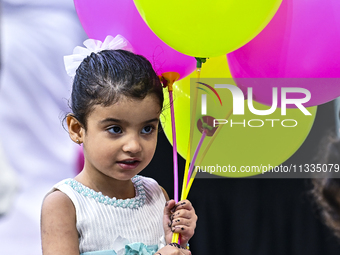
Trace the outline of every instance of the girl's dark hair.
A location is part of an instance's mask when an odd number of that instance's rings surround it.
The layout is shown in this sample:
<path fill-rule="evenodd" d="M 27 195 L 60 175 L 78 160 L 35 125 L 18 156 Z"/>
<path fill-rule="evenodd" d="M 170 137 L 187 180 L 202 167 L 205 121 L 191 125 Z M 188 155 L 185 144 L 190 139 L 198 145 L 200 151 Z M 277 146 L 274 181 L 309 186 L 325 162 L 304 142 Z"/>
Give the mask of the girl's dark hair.
<path fill-rule="evenodd" d="M 336 236 L 340 239 L 340 182 L 339 173 L 336 173 L 335 168 L 335 164 L 340 165 L 340 139 L 333 134 L 330 134 L 322 140 L 316 160 L 319 164 L 323 165 L 327 164 L 327 169 L 331 169 L 329 164 L 333 164 L 333 168 L 331 172 L 329 172 L 322 178 L 316 178 L 312 180 L 313 184 L 313 188 L 312 193 L 319 208 L 323 219 L 326 225 L 331 228 Z"/>
<path fill-rule="evenodd" d="M 159 79 L 148 60 L 142 56 L 123 50 L 105 50 L 98 53 L 93 53 L 82 61 L 76 72 L 73 84 L 71 98 L 71 107 L 73 114 L 86 130 L 86 120 L 94 105 L 108 106 L 118 101 L 121 96 L 124 96 L 137 99 L 142 99 L 153 93 L 159 101 L 160 110 L 162 109 L 164 97 L 163 97 L 162 86 Z"/>

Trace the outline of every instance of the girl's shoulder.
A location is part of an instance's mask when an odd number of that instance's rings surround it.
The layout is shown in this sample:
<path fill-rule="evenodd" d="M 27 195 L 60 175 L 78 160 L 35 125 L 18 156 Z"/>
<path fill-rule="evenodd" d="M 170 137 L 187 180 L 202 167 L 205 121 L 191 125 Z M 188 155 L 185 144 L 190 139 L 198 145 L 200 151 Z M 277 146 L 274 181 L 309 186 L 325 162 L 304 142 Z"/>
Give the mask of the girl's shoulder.
<path fill-rule="evenodd" d="M 75 212 L 74 207 L 72 202 L 68 196 L 62 192 L 58 190 L 54 190 L 54 191 L 47 194 L 43 200 L 42 211 L 51 212 L 56 210 L 54 209 L 58 209 L 59 213 L 62 213 L 66 215 L 71 215 L 68 213 L 72 213 Z"/>
<path fill-rule="evenodd" d="M 77 245 L 78 239 L 78 233 L 75 225 L 76 219 L 76 212 L 73 204 L 69 197 L 65 194 L 57 190 L 51 192 L 45 196 L 42 206 L 41 215 L 41 225 L 42 247 L 43 251 L 55 250 L 59 250 L 61 254 L 79 254 L 79 249 Z"/>
<path fill-rule="evenodd" d="M 69 213 L 75 212 L 73 204 L 69 196 L 60 190 L 59 189 L 60 186 L 64 184 L 66 180 L 62 180 L 64 181 L 61 181 L 55 185 L 53 187 L 45 196 L 43 201 L 42 210 L 48 211 L 57 208 L 59 208 L 64 211 L 64 213 L 68 214 Z"/>
<path fill-rule="evenodd" d="M 156 191 L 159 192 L 159 191 L 163 192 L 163 188 L 160 186 L 156 180 L 150 177 L 140 176 L 142 175 L 138 175 L 134 177 L 135 179 L 135 177 L 139 178 L 140 184 L 143 185 L 144 189 L 152 191 Z"/>
<path fill-rule="evenodd" d="M 72 190 L 68 184 L 73 180 L 72 178 L 68 178 L 63 180 L 57 183 L 49 190 L 47 194 L 46 194 L 44 199 L 45 199 L 57 191 L 60 191 L 56 193 L 62 193 L 67 199 L 67 197 L 73 201 Z"/>
<path fill-rule="evenodd" d="M 164 196 L 165 201 L 168 201 L 169 199 L 169 197 L 167 193 L 163 187 L 159 185 L 157 181 L 154 179 L 149 177 L 139 176 L 141 179 L 143 183 L 144 188 L 150 191 L 150 192 L 159 194 L 162 198 Z"/>
<path fill-rule="evenodd" d="M 146 185 L 155 186 L 159 186 L 158 182 L 154 179 L 153 178 L 139 175 L 137 175 L 132 179 L 136 178 L 138 181 L 138 179 L 142 182 L 144 186 Z"/>

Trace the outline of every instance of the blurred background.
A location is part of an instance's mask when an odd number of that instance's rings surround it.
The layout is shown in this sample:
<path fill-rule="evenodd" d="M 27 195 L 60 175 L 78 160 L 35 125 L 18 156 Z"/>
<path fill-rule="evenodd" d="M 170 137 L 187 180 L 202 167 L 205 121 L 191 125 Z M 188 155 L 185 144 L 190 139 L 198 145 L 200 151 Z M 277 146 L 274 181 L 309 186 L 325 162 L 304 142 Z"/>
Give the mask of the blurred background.
<path fill-rule="evenodd" d="M 72 143 L 62 124 L 62 119 L 69 110 L 68 103 L 72 79 L 65 74 L 62 57 L 71 53 L 74 47 L 81 44 L 87 38 L 80 24 L 72 0 L 1 0 L 1 27 L 0 137 L 0 255 L 41 255 L 40 232 L 40 208 L 44 196 L 53 185 L 62 179 L 76 176 L 79 159 L 79 146 Z M 196 255 L 211 254 L 246 255 L 271 255 L 275 254 L 308 255 L 339 254 L 340 250 L 339 242 L 321 221 L 316 207 L 310 194 L 311 184 L 310 179 L 230 179 L 196 179 L 188 198 L 193 204 L 199 219 L 195 235 L 190 242 L 192 253 Z M 319 106 L 314 125 L 304 144 L 285 164 L 298 164 L 311 163 L 317 151 L 321 138 L 334 128 L 334 108 L 333 101 Z M 156 179 L 168 192 L 171 198 L 173 193 L 172 148 L 164 134 L 160 132 L 155 158 L 142 174 Z M 180 157 L 179 172 L 184 173 L 184 160 Z"/>
<path fill-rule="evenodd" d="M 0 181 L 0 254 L 41 254 L 40 235 L 40 210 L 43 198 L 46 193 L 57 181 L 75 174 L 78 146 L 71 143 L 68 134 L 61 124 L 64 114 L 68 112 L 68 99 L 70 94 L 71 80 L 65 72 L 63 64 L 63 56 L 72 53 L 74 46 L 82 44 L 86 36 L 82 29 L 75 11 L 73 1 L 65 0 L 6 0 L 1 2 L 1 38 L 0 125 L 1 154 Z"/>

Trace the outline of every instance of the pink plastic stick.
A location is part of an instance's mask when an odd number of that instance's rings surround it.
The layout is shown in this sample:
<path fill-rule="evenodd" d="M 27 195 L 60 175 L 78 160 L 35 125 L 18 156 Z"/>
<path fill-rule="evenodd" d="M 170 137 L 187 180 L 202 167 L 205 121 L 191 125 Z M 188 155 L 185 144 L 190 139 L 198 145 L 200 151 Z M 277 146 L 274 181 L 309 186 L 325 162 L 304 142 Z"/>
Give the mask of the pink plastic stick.
<path fill-rule="evenodd" d="M 173 159 L 174 169 L 174 199 L 177 204 L 178 202 L 178 178 L 178 167 L 177 148 L 176 137 L 175 118 L 173 102 L 173 95 L 171 89 L 169 92 L 170 103 L 171 115 L 172 130 L 173 146 Z"/>
<path fill-rule="evenodd" d="M 187 185 L 189 184 L 193 168 L 197 157 L 200 149 L 204 140 L 206 136 L 206 129 L 204 129 L 200 140 L 195 151 L 192 161 L 190 165 L 190 166 L 187 179 Z"/>

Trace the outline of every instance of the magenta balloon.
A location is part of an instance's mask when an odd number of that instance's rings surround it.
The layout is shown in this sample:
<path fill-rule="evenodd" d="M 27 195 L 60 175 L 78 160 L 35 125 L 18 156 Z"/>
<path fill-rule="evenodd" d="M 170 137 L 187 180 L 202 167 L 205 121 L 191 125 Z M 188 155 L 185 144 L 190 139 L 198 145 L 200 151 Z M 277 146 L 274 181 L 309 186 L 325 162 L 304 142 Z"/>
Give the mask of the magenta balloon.
<path fill-rule="evenodd" d="M 253 87 L 254 100 L 264 104 L 271 105 L 272 93 L 272 87 L 289 87 L 296 86 L 308 89 L 311 93 L 311 100 L 303 106 L 312 106 L 322 104 L 340 96 L 340 75 L 340 0 L 283 0 L 278 12 L 263 31 L 246 45 L 227 55 L 230 70 L 239 87 L 246 91 L 248 87 Z M 314 78 L 312 79 L 294 79 L 293 84 L 291 79 L 278 79 L 276 83 L 271 79 L 253 82 L 253 79 L 241 79 L 238 83 L 236 78 Z"/>
<path fill-rule="evenodd" d="M 145 23 L 141 17 L 134 4 L 133 0 L 74 0 L 75 6 L 81 23 L 89 38 L 97 39 L 103 41 L 107 35 L 114 35 L 120 34 L 126 38 L 131 44 L 135 53 L 145 56 L 152 64 L 158 75 L 167 72 L 176 72 L 180 74 L 180 78 L 183 78 L 191 73 L 195 68 L 196 62 L 195 58 L 180 53 L 169 47 L 158 38 Z"/>

